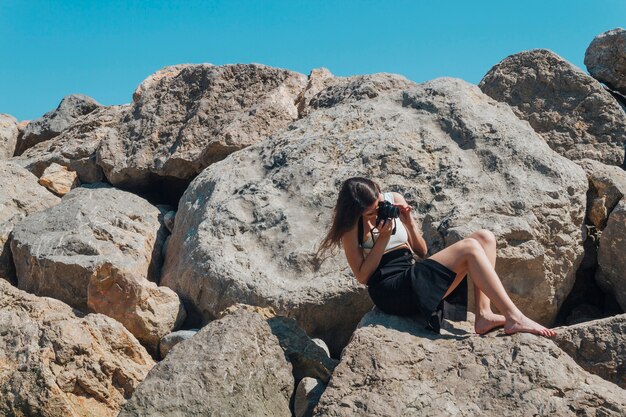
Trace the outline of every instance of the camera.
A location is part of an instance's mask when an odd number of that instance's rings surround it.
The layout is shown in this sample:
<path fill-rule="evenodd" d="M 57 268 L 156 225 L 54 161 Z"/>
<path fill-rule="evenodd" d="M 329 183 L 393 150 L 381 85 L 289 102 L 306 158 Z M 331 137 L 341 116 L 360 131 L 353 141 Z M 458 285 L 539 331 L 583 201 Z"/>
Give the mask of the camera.
<path fill-rule="evenodd" d="M 392 204 L 388 201 L 381 201 L 378 206 L 378 212 L 376 222 L 377 225 L 381 220 L 386 221 L 393 218 L 398 218 L 400 213 L 400 209 Z M 394 227 L 393 233 L 395 233 L 395 225 Z"/>

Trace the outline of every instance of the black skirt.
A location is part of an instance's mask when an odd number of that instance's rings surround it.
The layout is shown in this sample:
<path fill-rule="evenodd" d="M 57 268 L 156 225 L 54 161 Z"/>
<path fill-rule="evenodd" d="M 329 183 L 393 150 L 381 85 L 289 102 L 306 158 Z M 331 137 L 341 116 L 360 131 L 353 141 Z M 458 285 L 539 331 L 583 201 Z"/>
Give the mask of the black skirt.
<path fill-rule="evenodd" d="M 427 319 L 427 328 L 439 334 L 443 319 L 458 321 L 467 321 L 467 301 L 468 295 L 467 280 L 463 279 L 459 285 L 444 299 L 442 298 L 456 277 L 456 273 L 445 266 L 431 259 L 416 259 L 411 251 L 407 249 L 397 249 L 384 254 L 377 269 L 370 278 L 367 284 L 369 294 L 374 304 L 385 313 L 394 315 L 407 316 L 419 314 Z"/>

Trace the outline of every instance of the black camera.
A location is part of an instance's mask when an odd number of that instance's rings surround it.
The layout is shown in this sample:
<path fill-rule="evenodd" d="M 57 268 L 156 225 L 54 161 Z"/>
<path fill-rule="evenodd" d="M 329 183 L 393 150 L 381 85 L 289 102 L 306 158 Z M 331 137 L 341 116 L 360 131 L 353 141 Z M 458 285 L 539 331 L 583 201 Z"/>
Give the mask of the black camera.
<path fill-rule="evenodd" d="M 378 212 L 376 222 L 377 226 L 381 220 L 386 221 L 393 218 L 398 218 L 400 214 L 400 209 L 392 204 L 388 201 L 381 201 L 378 206 Z M 393 233 L 395 233 L 395 225 L 394 227 Z"/>

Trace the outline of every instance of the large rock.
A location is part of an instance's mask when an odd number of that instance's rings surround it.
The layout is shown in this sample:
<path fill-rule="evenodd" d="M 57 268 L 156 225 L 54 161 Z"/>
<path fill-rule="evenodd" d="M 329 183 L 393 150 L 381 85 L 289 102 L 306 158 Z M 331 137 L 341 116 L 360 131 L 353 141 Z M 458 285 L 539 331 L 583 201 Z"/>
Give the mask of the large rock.
<path fill-rule="evenodd" d="M 13 116 L 6 114 L 0 114 L 0 160 L 4 160 L 13 157 L 19 132 L 17 121 Z"/>
<path fill-rule="evenodd" d="M 554 340 L 557 345 L 574 359 L 584 369 L 618 385 L 626 390 L 626 313 L 614 317 L 582 323 L 572 326 L 557 328 L 557 335 Z"/>
<path fill-rule="evenodd" d="M 80 119 L 53 138 L 37 144 L 27 149 L 21 155 L 11 159 L 39 177 L 53 163 L 65 166 L 70 170 L 76 172 L 81 183 L 93 183 L 101 181 L 104 177 L 101 167 L 96 164 L 96 152 L 100 146 L 101 142 L 115 141 L 120 132 L 120 126 L 129 109 L 129 105 L 100 107 Z"/>
<path fill-rule="evenodd" d="M 626 274 L 623 272 L 626 271 L 626 199 L 622 199 L 613 210 L 609 216 L 607 224 L 600 238 L 598 254 L 598 269 L 596 275 L 596 280 L 601 287 L 606 291 L 612 293 L 623 310 L 626 311 Z"/>
<path fill-rule="evenodd" d="M 614 166 L 609 166 L 593 160 L 586 159 L 579 161 L 579 165 L 584 169 L 587 174 L 590 187 L 588 193 L 588 214 L 589 218 L 595 227 L 599 230 L 603 230 L 610 214 L 626 193 L 626 172 L 619 168 Z"/>
<path fill-rule="evenodd" d="M 167 287 L 159 287 L 153 281 L 158 281 L 161 261 L 161 246 L 165 237 L 159 210 L 140 197 L 114 188 L 76 188 L 64 196 L 60 205 L 28 217 L 14 227 L 11 243 L 19 288 L 38 295 L 56 298 L 76 308 L 105 314 L 118 320 L 154 353 L 158 349 L 159 340 L 178 326 L 184 318 L 184 311 L 177 295 Z"/>
<path fill-rule="evenodd" d="M 85 116 L 102 106 L 89 96 L 77 94 L 65 96 L 56 109 L 47 113 L 39 119 L 33 120 L 25 127 L 23 134 L 17 144 L 15 154 L 20 155 L 27 149 L 39 143 L 53 138 Z"/>
<path fill-rule="evenodd" d="M 9 245 L 9 236 L 15 224 L 27 216 L 44 210 L 60 203 L 60 199 L 38 184 L 36 177 L 18 165 L 7 161 L 0 161 L 0 276 L 5 278 L 14 283 L 16 278 L 14 265 Z"/>
<path fill-rule="evenodd" d="M 133 336 L 119 322 L 99 314 L 83 315 L 59 301 L 47 298 L 41 298 L 22 292 L 0 279 L 0 416 L 39 416 L 50 417 L 73 416 L 116 416 L 121 406 L 133 393 L 136 387 L 154 365 L 154 361 Z"/>
<path fill-rule="evenodd" d="M 490 228 L 498 238 L 498 271 L 515 302 L 533 318 L 549 324 L 571 287 L 582 252 L 581 228 L 585 211 L 586 177 L 581 167 L 551 151 L 544 141 L 505 104 L 495 102 L 472 85 L 461 80 L 445 78 L 414 86 L 404 91 L 384 87 L 396 85 L 397 76 L 387 75 L 389 82 L 372 84 L 370 76 L 348 80 L 343 86 L 321 91 L 319 108 L 281 132 L 208 167 L 190 185 L 180 202 L 164 265 L 162 283 L 174 289 L 186 302 L 192 314 L 207 322 L 228 305 L 238 302 L 273 306 L 279 314 L 295 318 L 310 336 L 326 340 L 334 358 L 345 345 L 357 322 L 372 305 L 365 288 L 356 282 L 342 252 L 321 263 L 315 256 L 317 246 L 328 227 L 341 182 L 354 175 L 366 175 L 379 181 L 384 190 L 403 192 L 408 202 L 415 207 L 431 254 L 480 228 Z"/>
<path fill-rule="evenodd" d="M 618 91 L 623 94 L 626 94 L 626 31 L 622 28 L 618 28 L 603 33 L 595 37 L 588 47 L 585 54 L 584 63 L 589 72 L 592 76 L 612 89 Z"/>
<path fill-rule="evenodd" d="M 428 332 L 419 321 L 382 314 L 376 310 L 366 315 L 342 355 L 340 362 L 313 413 L 317 416 L 351 416 L 358 415 L 381 416 L 420 415 L 431 416 L 446 415 L 517 416 L 545 415 L 574 416 L 623 416 L 626 405 L 625 391 L 615 385 L 585 371 L 550 340 L 529 334 L 519 334 L 509 337 L 498 337 L 501 331 L 482 337 L 465 333 L 468 326 L 460 326 L 438 337 Z"/>
<path fill-rule="evenodd" d="M 509 103 L 519 118 L 526 120 L 546 141 L 550 147 L 569 159 L 577 160 L 587 158 L 597 160 L 609 165 L 622 165 L 624 158 L 624 146 L 626 139 L 626 114 L 617 101 L 599 82 L 554 53 L 548 50 L 536 49 L 509 56 L 496 65 L 484 76 L 479 85 L 483 92 L 499 101 Z"/>
<path fill-rule="evenodd" d="M 147 78 L 135 91 L 131 110 L 124 124 L 124 134 L 103 142 L 98 154 L 98 164 L 103 168 L 107 178 L 114 185 L 133 186 L 148 185 L 154 176 L 190 180 L 207 166 L 226 157 L 230 153 L 260 141 L 299 117 L 295 101 L 306 85 L 308 77 L 291 71 L 254 64 L 246 65 L 242 64 L 218 66 L 201 64 L 197 65 L 178 65 L 164 68 Z"/>
<path fill-rule="evenodd" d="M 79 185 L 77 174 L 73 171 L 69 171 L 66 167 L 55 163 L 52 163 L 43 173 L 37 182 L 41 185 L 45 187 L 57 195 L 62 196 L 66 194 Z"/>
<path fill-rule="evenodd" d="M 176 345 L 162 362 L 153 368 L 120 412 L 119 417 L 140 416 L 189 416 L 193 415 L 230 416 L 291 416 L 289 401 L 292 394 L 294 381 L 291 372 L 291 367 L 270 327 L 261 315 L 245 310 L 241 310 L 210 323 L 191 338 Z"/>

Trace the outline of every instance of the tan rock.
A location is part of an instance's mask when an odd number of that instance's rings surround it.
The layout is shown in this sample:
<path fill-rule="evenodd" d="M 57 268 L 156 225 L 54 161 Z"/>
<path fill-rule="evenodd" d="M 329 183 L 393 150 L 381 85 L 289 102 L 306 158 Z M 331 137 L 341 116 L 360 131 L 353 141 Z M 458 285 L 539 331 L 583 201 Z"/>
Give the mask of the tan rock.
<path fill-rule="evenodd" d="M 79 416 L 114 417 L 125 402 L 154 365 L 152 358 L 133 336 L 119 322 L 99 314 L 83 315 L 60 301 L 38 297 L 25 293 L 0 280 L 0 416 L 39 416 L 52 417 Z"/>
<path fill-rule="evenodd" d="M 80 185 L 76 172 L 70 171 L 64 166 L 54 163 L 53 163 L 45 169 L 38 181 L 39 184 L 44 186 L 57 195 L 62 196 L 66 194 L 74 188 Z"/>

